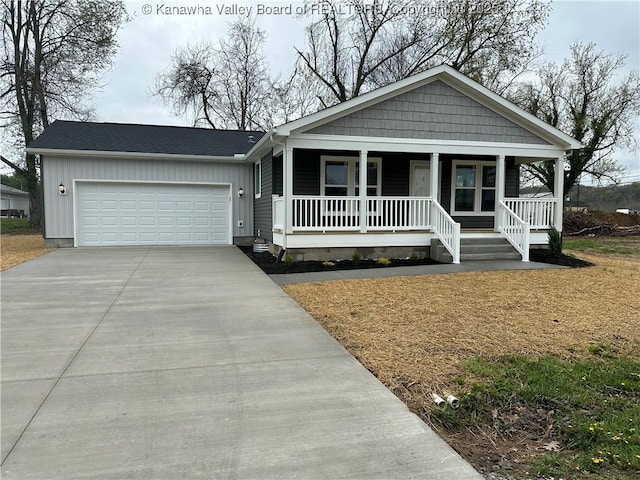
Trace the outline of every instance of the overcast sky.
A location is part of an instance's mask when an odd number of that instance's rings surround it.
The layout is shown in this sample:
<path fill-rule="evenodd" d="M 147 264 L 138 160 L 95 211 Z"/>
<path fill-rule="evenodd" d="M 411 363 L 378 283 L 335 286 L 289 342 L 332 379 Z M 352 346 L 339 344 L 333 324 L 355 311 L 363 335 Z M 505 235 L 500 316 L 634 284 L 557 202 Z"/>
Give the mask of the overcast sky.
<path fill-rule="evenodd" d="M 172 116 L 171 108 L 150 94 L 157 74 L 169 65 L 170 58 L 176 47 L 205 39 L 215 40 L 225 35 L 227 24 L 237 18 L 235 13 L 219 13 L 220 8 L 252 7 L 254 14 L 260 5 L 271 7 L 293 5 L 293 14 L 280 14 L 264 12 L 256 17 L 259 25 L 267 34 L 266 52 L 272 71 L 287 75 L 291 72 L 295 57 L 294 45 L 302 49 L 305 44 L 304 29 L 310 19 L 295 15 L 295 0 L 251 2 L 231 0 L 197 0 L 169 1 L 143 0 L 126 3 L 132 20 L 121 29 L 118 36 L 120 48 L 113 65 L 104 78 L 104 88 L 94 96 L 95 120 L 100 121 L 151 124 L 190 125 L 192 119 Z M 576 40 L 596 43 L 598 48 L 610 53 L 621 53 L 627 55 L 627 70 L 640 69 L 640 1 L 554 1 L 548 25 L 537 39 L 546 52 L 545 59 L 560 62 L 569 55 L 569 44 Z M 163 5 L 210 6 L 213 15 L 168 15 L 160 13 Z M 621 152 L 618 160 L 626 166 L 634 177 L 627 180 L 640 180 L 640 156 L 637 149 L 631 152 Z M 640 119 L 636 134 L 640 140 Z"/>

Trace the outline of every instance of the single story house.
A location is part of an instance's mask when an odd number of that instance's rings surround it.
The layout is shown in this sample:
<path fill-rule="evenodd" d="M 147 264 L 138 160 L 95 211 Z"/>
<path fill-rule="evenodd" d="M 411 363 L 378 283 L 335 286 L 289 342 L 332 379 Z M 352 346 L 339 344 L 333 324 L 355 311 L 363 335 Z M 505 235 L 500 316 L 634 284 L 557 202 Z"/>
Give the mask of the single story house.
<path fill-rule="evenodd" d="M 364 256 L 427 255 L 455 263 L 468 258 L 496 258 L 515 255 L 526 262 L 531 246 L 546 245 L 548 227 L 562 228 L 562 172 L 566 153 L 583 145 L 451 68 L 443 65 L 278 127 L 268 132 L 228 131 L 177 127 L 56 121 L 27 148 L 41 157 L 47 246 L 226 244 L 248 242 L 259 236 L 269 243 L 274 253 L 283 249 L 294 258 L 348 258 L 356 249 Z M 519 166 L 538 161 L 556 162 L 555 196 L 541 199 L 519 198 Z"/>
<path fill-rule="evenodd" d="M 0 216 L 5 217 L 11 217 L 24 218 L 29 216 L 30 206 L 29 193 L 13 187 L 2 184 L 0 186 Z"/>

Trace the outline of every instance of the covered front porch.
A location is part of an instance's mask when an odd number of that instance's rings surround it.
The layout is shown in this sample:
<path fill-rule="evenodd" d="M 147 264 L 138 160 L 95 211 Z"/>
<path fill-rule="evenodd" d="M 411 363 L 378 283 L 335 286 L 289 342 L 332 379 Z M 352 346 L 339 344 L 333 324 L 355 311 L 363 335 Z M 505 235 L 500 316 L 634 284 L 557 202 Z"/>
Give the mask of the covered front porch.
<path fill-rule="evenodd" d="M 285 148 L 274 159 L 274 166 L 280 162 L 283 180 L 281 192 L 274 191 L 272 202 L 273 243 L 285 249 L 393 247 L 414 247 L 429 246 L 435 239 L 450 253 L 453 263 L 460 263 L 461 239 L 481 236 L 505 238 L 521 256 L 523 261 L 528 261 L 530 245 L 547 244 L 547 231 L 552 225 L 561 231 L 562 221 L 562 195 L 540 199 L 519 197 L 519 165 L 526 162 L 554 160 L 557 172 L 563 172 L 563 153 L 556 150 L 554 156 L 544 146 L 509 148 L 458 145 L 457 149 L 441 148 L 437 151 L 405 151 L 388 151 L 394 147 L 387 144 L 385 150 L 352 150 Z M 562 192 L 562 173 L 556 177 L 556 192 Z M 274 176 L 280 170 L 274 167 Z"/>

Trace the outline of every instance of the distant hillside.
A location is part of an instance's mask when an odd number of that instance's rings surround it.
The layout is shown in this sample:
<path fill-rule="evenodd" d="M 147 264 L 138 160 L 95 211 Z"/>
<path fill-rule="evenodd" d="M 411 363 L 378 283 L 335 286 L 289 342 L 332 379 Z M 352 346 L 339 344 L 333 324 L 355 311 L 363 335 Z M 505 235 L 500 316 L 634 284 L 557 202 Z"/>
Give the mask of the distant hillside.
<path fill-rule="evenodd" d="M 570 198 L 572 204 L 586 205 L 591 210 L 598 210 L 608 212 L 615 212 L 616 209 L 625 208 L 640 210 L 640 181 L 626 185 L 615 185 L 603 187 L 595 187 L 583 186 L 575 187 L 565 196 Z M 542 192 L 540 188 L 527 187 L 521 189 L 521 194 L 529 194 Z"/>

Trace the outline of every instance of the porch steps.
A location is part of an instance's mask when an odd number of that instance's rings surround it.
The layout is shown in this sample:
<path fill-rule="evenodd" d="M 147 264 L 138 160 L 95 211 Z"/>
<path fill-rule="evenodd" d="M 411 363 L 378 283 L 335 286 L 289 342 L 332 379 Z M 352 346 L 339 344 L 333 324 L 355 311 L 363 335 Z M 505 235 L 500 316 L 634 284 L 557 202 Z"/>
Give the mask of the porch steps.
<path fill-rule="evenodd" d="M 493 260 L 521 260 L 521 256 L 505 238 L 501 237 L 492 237 L 466 238 L 462 237 L 460 246 L 461 250 L 460 255 L 460 262 L 470 261 Z M 452 263 L 453 259 L 451 255 L 441 243 L 437 239 L 433 239 L 431 246 L 431 258 L 442 263 Z"/>

